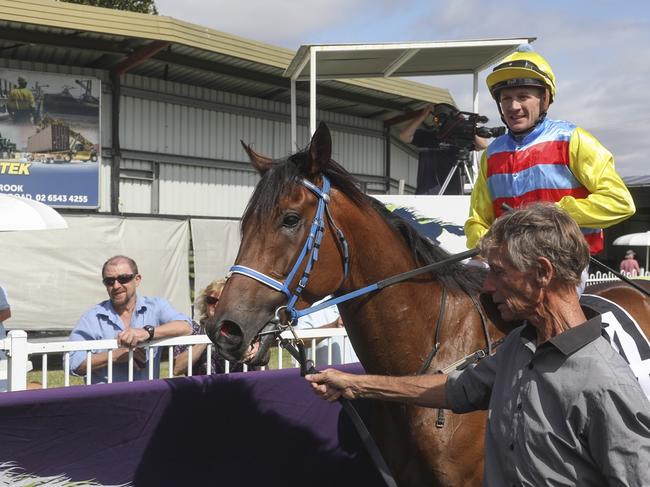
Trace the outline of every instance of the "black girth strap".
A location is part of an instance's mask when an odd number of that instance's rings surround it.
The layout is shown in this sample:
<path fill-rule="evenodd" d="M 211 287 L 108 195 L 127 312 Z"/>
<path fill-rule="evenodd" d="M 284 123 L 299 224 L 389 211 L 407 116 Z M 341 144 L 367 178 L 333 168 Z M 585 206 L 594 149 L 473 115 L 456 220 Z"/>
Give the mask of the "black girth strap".
<path fill-rule="evenodd" d="M 383 479 L 388 487 L 398 487 L 377 445 L 362 420 L 358 413 L 350 401 L 341 396 L 338 400 L 342 408 L 348 416 L 355 428 L 368 453 Z M 313 365 L 312 361 L 306 359 L 306 354 L 302 342 L 298 341 L 295 347 L 290 340 L 282 339 L 279 344 L 288 351 L 299 363 L 302 376 L 309 374 L 315 374 L 319 372 Z"/>
<path fill-rule="evenodd" d="M 472 301 L 480 317 L 485 339 L 487 344 L 484 349 L 480 349 L 448 367 L 446 369 L 437 371 L 436 373 L 447 373 L 452 370 L 461 370 L 493 353 L 493 349 L 503 341 L 503 338 L 493 343 L 490 336 L 488 326 L 488 320 L 482 307 L 474 295 L 470 292 L 463 288 L 463 290 Z M 434 335 L 434 346 L 421 367 L 417 375 L 421 375 L 427 372 L 433 359 L 440 349 L 440 331 L 445 315 L 447 295 L 447 289 L 443 285 L 441 296 L 441 300 L 440 309 L 436 323 Z M 445 413 L 444 409 L 440 408 L 437 413 L 436 428 L 443 428 L 445 423 Z"/>
<path fill-rule="evenodd" d="M 447 290 L 445 286 L 442 286 L 441 299 L 438 317 L 436 321 L 434 336 L 434 346 L 421 367 L 417 375 L 421 375 L 425 373 L 430 366 L 440 347 L 440 339 L 439 341 L 440 332 L 445 315 L 447 295 Z"/>
<path fill-rule="evenodd" d="M 473 294 L 465 290 L 466 294 L 468 294 L 480 316 L 484 334 L 485 339 L 487 345 L 488 355 L 492 355 L 493 348 L 491 340 L 489 333 L 488 325 L 488 321 L 484 311 L 481 305 Z"/>

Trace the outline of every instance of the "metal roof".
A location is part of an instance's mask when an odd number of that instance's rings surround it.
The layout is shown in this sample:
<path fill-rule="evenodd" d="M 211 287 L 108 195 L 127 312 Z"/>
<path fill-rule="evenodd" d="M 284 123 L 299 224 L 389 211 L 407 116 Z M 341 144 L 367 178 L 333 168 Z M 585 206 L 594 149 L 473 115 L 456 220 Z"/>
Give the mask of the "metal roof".
<path fill-rule="evenodd" d="M 316 80 L 333 79 L 393 77 L 406 77 L 461 74 L 472 74 L 483 70 L 512 52 L 518 45 L 535 41 L 534 37 L 519 38 L 399 43 L 302 45 L 283 75 L 298 80 L 310 80 L 310 60 L 312 56 L 317 57 Z"/>
<path fill-rule="evenodd" d="M 294 57 L 294 51 L 239 37 L 169 17 L 135 13 L 48 0 L 0 0 L 0 58 L 14 60 L 112 71 L 126 64 L 131 74 L 172 81 L 287 103 L 290 102 L 290 83 L 283 75 Z M 367 118 L 385 119 L 407 110 L 418 108 L 423 102 L 454 103 L 448 90 L 406 80 L 388 79 L 349 80 L 347 81 L 325 81 L 319 85 L 319 108 Z M 301 82 L 297 89 L 297 103 L 303 105 L 309 105 L 309 86 Z"/>
<path fill-rule="evenodd" d="M 377 83 L 387 83 L 389 77 L 405 77 L 460 74 L 472 74 L 474 79 L 473 88 L 474 111 L 478 112 L 478 73 L 501 59 L 515 50 L 517 46 L 535 41 L 534 37 L 519 38 L 398 43 L 354 44 L 325 44 L 301 46 L 283 75 L 291 79 L 291 135 L 293 145 L 296 140 L 296 112 L 297 98 L 296 81 L 310 81 L 309 114 L 310 131 L 313 135 L 316 128 L 316 81 L 346 79 L 348 83 L 355 83 L 355 78 L 370 78 L 362 82 L 367 83 L 374 79 Z M 318 89 L 318 101 L 320 108 L 322 101 L 322 88 Z"/>

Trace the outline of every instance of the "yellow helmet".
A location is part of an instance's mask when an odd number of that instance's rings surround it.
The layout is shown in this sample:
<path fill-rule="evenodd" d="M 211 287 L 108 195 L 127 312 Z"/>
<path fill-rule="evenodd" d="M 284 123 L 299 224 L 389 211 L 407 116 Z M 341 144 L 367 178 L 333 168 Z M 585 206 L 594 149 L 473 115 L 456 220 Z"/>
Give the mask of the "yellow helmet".
<path fill-rule="evenodd" d="M 502 62 L 495 67 L 492 72 L 487 76 L 486 83 L 494 99 L 498 101 L 498 94 L 501 89 L 510 87 L 521 86 L 539 86 L 544 87 L 548 90 L 549 96 L 549 104 L 552 103 L 555 97 L 556 88 L 555 76 L 548 62 L 540 55 L 532 50 L 529 45 L 523 45 L 519 47 L 518 51 L 504 58 Z"/>

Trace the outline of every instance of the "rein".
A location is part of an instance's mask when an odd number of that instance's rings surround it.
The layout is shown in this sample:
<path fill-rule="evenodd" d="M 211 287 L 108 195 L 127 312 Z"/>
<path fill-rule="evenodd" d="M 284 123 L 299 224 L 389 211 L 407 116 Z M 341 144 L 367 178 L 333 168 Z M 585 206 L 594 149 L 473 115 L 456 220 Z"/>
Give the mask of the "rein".
<path fill-rule="evenodd" d="M 378 447 L 364 423 L 358 412 L 349 400 L 343 397 L 339 397 L 337 401 L 348 416 L 351 421 L 374 464 L 388 487 L 398 487 Z M 302 376 L 319 373 L 312 361 L 307 359 L 303 341 L 297 338 L 293 340 L 287 339 L 280 339 L 279 345 L 286 349 L 299 363 Z"/>
<path fill-rule="evenodd" d="M 308 236 L 299 256 L 284 282 L 279 281 L 267 275 L 249 267 L 241 265 L 235 265 L 231 267 L 228 276 L 235 274 L 240 274 L 258 281 L 287 296 L 288 305 L 279 307 L 275 312 L 276 320 L 279 320 L 279 311 L 284 310 L 288 315 L 288 322 L 292 323 L 301 317 L 329 307 L 409 279 L 418 275 L 429 272 L 453 263 L 478 255 L 479 249 L 474 249 L 452 255 L 446 259 L 415 269 L 394 276 L 304 309 L 298 310 L 294 306 L 308 282 L 312 269 L 318 259 L 318 255 L 325 228 L 325 218 L 331 224 L 335 231 L 343 251 L 344 278 L 348 278 L 349 270 L 349 253 L 347 241 L 343 233 L 335 223 L 329 210 L 330 194 L 331 185 L 328 178 L 323 175 L 322 189 L 305 179 L 301 181 L 303 185 L 313 192 L 319 200 L 317 210 Z M 301 278 L 293 292 L 289 288 L 289 284 L 294 278 L 306 257 L 307 263 Z M 280 329 L 264 332 L 259 334 L 275 334 L 285 329 Z"/>

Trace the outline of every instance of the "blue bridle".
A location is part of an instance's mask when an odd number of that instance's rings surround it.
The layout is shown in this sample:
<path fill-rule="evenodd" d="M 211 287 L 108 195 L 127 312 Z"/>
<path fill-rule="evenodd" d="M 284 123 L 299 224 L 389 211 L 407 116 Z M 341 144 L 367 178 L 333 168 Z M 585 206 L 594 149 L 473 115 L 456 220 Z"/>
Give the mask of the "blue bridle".
<path fill-rule="evenodd" d="M 318 206 L 308 235 L 300 254 L 291 270 L 283 283 L 247 266 L 235 265 L 230 268 L 229 274 L 241 274 L 268 286 L 277 291 L 287 295 L 288 303 L 285 308 L 291 322 L 300 317 L 294 306 L 308 283 L 311 271 L 318 259 L 319 251 L 325 228 L 325 218 L 331 224 L 341 245 L 344 271 L 344 278 L 347 278 L 349 270 L 349 259 L 348 244 L 343 233 L 335 223 L 329 210 L 328 204 L 330 200 L 330 180 L 323 174 L 322 179 L 322 189 L 306 179 L 302 179 L 302 184 L 315 194 L 318 199 Z M 307 262 L 301 278 L 296 287 L 293 291 L 288 288 L 306 257 Z"/>

